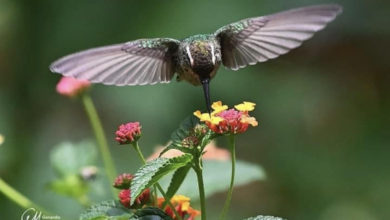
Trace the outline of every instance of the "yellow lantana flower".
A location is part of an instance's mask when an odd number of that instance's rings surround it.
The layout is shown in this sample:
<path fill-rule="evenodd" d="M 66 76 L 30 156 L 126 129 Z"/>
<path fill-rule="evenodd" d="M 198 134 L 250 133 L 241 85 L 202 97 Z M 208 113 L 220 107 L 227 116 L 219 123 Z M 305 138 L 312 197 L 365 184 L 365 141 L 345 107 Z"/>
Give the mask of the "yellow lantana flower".
<path fill-rule="evenodd" d="M 228 109 L 228 106 L 226 105 L 222 105 L 222 102 L 220 101 L 216 101 L 218 102 L 214 102 L 211 106 L 211 107 L 214 111 L 213 110 L 212 115 L 214 115 L 218 113 Z"/>
<path fill-rule="evenodd" d="M 182 195 L 176 195 L 171 198 L 171 203 L 175 205 L 177 204 L 181 204 L 181 207 L 182 211 L 187 211 L 190 206 L 190 198 L 187 197 Z"/>
<path fill-rule="evenodd" d="M 199 121 L 208 122 L 209 122 L 216 125 L 220 123 L 220 122 L 224 120 L 222 118 L 218 116 L 214 116 L 214 114 L 211 114 L 211 117 L 210 114 L 206 113 L 202 113 L 198 110 L 193 113 L 193 114 L 201 120 Z"/>
<path fill-rule="evenodd" d="M 253 107 L 257 104 L 250 102 L 248 102 L 244 101 L 243 103 L 236 105 L 235 106 L 236 109 L 240 111 L 253 111 L 255 107 Z"/>
<path fill-rule="evenodd" d="M 242 123 L 246 123 L 252 125 L 253 127 L 258 126 L 258 122 L 257 121 L 254 117 L 250 117 L 246 115 L 242 115 L 241 120 Z"/>
<path fill-rule="evenodd" d="M 190 198 L 183 195 L 175 195 L 171 198 L 171 202 L 175 204 L 177 203 L 188 202 L 190 201 Z"/>

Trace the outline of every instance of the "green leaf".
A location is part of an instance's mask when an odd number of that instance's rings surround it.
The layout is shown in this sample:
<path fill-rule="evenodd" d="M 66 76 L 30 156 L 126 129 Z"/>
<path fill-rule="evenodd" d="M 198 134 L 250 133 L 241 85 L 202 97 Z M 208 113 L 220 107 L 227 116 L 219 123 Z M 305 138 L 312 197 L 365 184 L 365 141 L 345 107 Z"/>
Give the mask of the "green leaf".
<path fill-rule="evenodd" d="M 230 181 L 231 167 L 231 162 L 229 161 L 203 160 L 203 175 L 205 187 L 205 191 L 206 197 L 210 196 L 218 192 L 222 192 L 228 190 Z M 255 181 L 264 180 L 266 177 L 265 173 L 262 167 L 256 164 L 246 162 L 238 160 L 236 163 L 236 169 L 235 186 L 241 186 L 249 183 Z M 195 200 L 199 199 L 197 181 L 195 173 L 191 170 L 188 174 L 177 193 L 187 196 Z M 168 178 L 164 178 L 161 182 L 161 185 L 164 187 L 168 186 L 170 182 Z"/>
<path fill-rule="evenodd" d="M 171 220 L 173 219 L 169 216 L 163 211 L 162 210 L 155 207 L 146 207 L 146 208 L 138 210 L 135 212 L 135 216 L 132 218 L 129 219 L 131 220 Z"/>
<path fill-rule="evenodd" d="M 279 217 L 267 216 L 257 215 L 259 216 L 253 217 L 251 217 L 243 220 L 287 220 Z"/>
<path fill-rule="evenodd" d="M 188 173 L 191 167 L 191 166 L 189 163 L 188 165 L 180 168 L 175 171 L 171 180 L 170 184 L 166 193 L 168 199 L 172 198 L 180 187 Z"/>
<path fill-rule="evenodd" d="M 189 116 L 184 120 L 181 123 L 178 129 L 175 130 L 171 135 L 172 145 L 181 146 L 182 140 L 187 137 L 188 137 L 192 129 L 199 123 L 199 119 L 196 117 L 192 115 L 190 116 Z"/>
<path fill-rule="evenodd" d="M 157 182 L 161 178 L 170 172 L 175 170 L 188 164 L 192 159 L 192 155 L 188 154 L 183 155 L 178 157 L 170 158 L 158 158 L 149 162 L 143 166 L 135 173 L 134 178 L 131 185 L 131 205 L 139 195 L 147 188 L 151 186 Z"/>
<path fill-rule="evenodd" d="M 203 148 L 207 146 L 207 144 L 211 142 L 211 140 L 217 137 L 218 136 L 220 135 L 213 132 L 214 131 L 209 130 L 202 139 L 201 142 L 200 146 L 202 147 L 202 152 L 203 150 Z"/>
<path fill-rule="evenodd" d="M 191 154 L 193 152 L 192 149 L 191 149 L 187 147 L 179 146 L 175 144 L 170 144 L 170 145 L 164 148 L 161 152 L 159 156 L 160 157 L 165 153 L 170 150 L 173 149 L 179 150 L 184 153 L 188 153 Z"/>
<path fill-rule="evenodd" d="M 79 219 L 82 220 L 98 220 L 102 219 L 107 220 L 105 219 L 114 220 L 127 220 L 134 215 L 127 209 L 123 207 L 120 203 L 116 201 L 111 200 L 109 201 L 104 201 L 97 204 L 93 205 L 80 215 Z"/>
<path fill-rule="evenodd" d="M 50 160 L 53 167 L 57 173 L 61 176 L 65 176 L 69 175 L 78 174 L 83 167 L 91 165 L 95 165 L 97 155 L 96 148 L 92 142 L 88 141 L 85 141 L 75 144 L 68 142 L 64 142 L 54 147 L 50 154 Z"/>

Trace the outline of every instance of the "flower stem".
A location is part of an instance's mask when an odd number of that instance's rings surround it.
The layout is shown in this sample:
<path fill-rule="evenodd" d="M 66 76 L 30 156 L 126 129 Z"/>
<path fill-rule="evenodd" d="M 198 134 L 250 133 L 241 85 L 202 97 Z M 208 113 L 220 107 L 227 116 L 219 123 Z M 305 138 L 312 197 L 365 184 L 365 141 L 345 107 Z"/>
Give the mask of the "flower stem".
<path fill-rule="evenodd" d="M 146 161 L 144 157 L 142 152 L 141 151 L 137 141 L 136 141 L 132 143 L 132 145 L 136 151 L 143 164 L 146 164 Z"/>
<path fill-rule="evenodd" d="M 82 100 L 84 107 L 89 119 L 98 144 L 103 161 L 106 173 L 107 176 L 110 183 L 113 182 L 116 176 L 116 170 L 112 158 L 102 126 L 98 114 L 91 98 L 86 92 L 82 96 Z M 112 188 L 112 192 L 115 198 L 117 195 L 115 189 L 111 187 Z"/>
<path fill-rule="evenodd" d="M 180 216 L 175 208 L 168 198 L 160 184 L 158 182 L 153 185 L 159 190 L 161 194 L 164 198 L 168 205 L 174 213 L 176 217 L 178 220 L 182 220 L 181 216 Z M 137 141 L 136 141 L 132 143 L 132 145 L 137 152 L 141 160 L 144 165 L 146 164 L 146 161 L 140 149 Z M 155 196 L 157 196 L 156 194 Z M 156 193 L 157 195 L 157 192 Z"/>
<path fill-rule="evenodd" d="M 235 172 L 235 165 L 236 161 L 235 148 L 235 136 L 233 135 L 231 135 L 227 138 L 229 138 L 229 145 L 231 153 L 232 166 L 231 171 L 231 179 L 229 188 L 226 200 L 224 205 L 223 210 L 221 214 L 219 219 L 221 220 L 226 219 L 226 216 L 229 209 L 232 196 L 233 188 L 234 184 Z"/>
<path fill-rule="evenodd" d="M 50 213 L 34 203 L 26 197 L 6 183 L 3 179 L 0 178 L 0 192 L 1 192 L 7 197 L 18 205 L 26 209 L 31 208 L 33 208 L 46 214 L 47 215 L 51 215 Z"/>
<path fill-rule="evenodd" d="M 205 198 L 205 194 L 203 178 L 202 170 L 203 170 L 200 163 L 202 162 L 200 160 L 199 162 L 194 168 L 195 172 L 197 176 L 199 192 L 201 208 L 201 220 L 206 220 L 206 213 Z M 198 159 L 201 160 L 201 158 Z"/>

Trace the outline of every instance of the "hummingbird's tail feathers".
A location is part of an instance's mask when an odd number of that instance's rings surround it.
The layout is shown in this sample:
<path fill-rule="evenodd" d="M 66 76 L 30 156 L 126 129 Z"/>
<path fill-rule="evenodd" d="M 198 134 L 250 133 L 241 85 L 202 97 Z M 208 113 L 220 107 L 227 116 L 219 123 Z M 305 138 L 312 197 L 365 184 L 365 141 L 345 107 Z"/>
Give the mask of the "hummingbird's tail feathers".
<path fill-rule="evenodd" d="M 201 80 L 201 82 L 203 87 L 204 95 L 205 97 L 207 110 L 210 115 L 211 113 L 211 103 L 210 99 L 209 84 L 210 79 L 208 78 Z"/>

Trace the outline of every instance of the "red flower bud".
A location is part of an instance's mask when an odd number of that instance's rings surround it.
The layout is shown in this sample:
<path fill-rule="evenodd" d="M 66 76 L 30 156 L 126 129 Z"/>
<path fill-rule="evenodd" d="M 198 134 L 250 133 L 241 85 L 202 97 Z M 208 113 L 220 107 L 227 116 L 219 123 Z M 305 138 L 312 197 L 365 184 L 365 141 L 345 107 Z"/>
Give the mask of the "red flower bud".
<path fill-rule="evenodd" d="M 113 186 L 116 188 L 121 189 L 129 189 L 130 187 L 131 182 L 134 177 L 132 174 L 124 173 L 120 175 L 115 179 Z"/>
<path fill-rule="evenodd" d="M 119 200 L 121 203 L 123 205 L 128 208 L 130 208 L 130 191 L 131 193 L 130 189 L 125 189 L 127 190 L 121 190 L 118 195 L 119 199 Z"/>
<path fill-rule="evenodd" d="M 119 199 L 119 200 L 121 203 L 123 205 L 128 208 L 132 208 L 141 207 L 146 204 L 150 201 L 150 189 L 148 188 L 149 189 L 145 189 L 137 198 L 132 206 L 130 205 L 131 197 L 131 190 L 129 189 L 125 189 L 120 191 L 118 195 Z"/>
<path fill-rule="evenodd" d="M 140 194 L 136 200 L 135 199 L 135 204 L 139 205 L 143 205 L 149 202 L 150 198 L 150 189 L 148 188 L 144 190 L 141 195 Z"/>
<path fill-rule="evenodd" d="M 136 141 L 140 138 L 141 134 L 141 127 L 139 122 L 131 122 L 129 123 L 128 123 L 120 125 L 118 129 L 115 134 L 116 134 L 116 136 L 115 140 L 120 144 L 130 144 Z"/>

